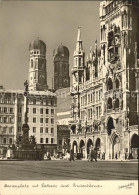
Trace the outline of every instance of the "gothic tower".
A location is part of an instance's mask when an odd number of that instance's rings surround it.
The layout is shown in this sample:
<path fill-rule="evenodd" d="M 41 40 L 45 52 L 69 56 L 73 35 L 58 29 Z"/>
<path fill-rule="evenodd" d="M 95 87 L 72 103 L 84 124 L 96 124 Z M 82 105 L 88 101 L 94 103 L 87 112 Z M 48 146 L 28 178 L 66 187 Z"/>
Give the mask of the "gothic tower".
<path fill-rule="evenodd" d="M 73 87 L 77 88 L 78 85 L 84 82 L 84 70 L 85 66 L 84 65 L 85 53 L 83 49 L 83 46 L 81 38 L 81 27 L 78 27 L 78 32 L 76 46 L 76 50 L 74 52 L 74 65 L 72 70 L 73 80 Z"/>
<path fill-rule="evenodd" d="M 54 72 L 54 90 L 56 90 L 64 88 L 70 87 L 70 83 L 69 68 L 69 52 L 68 48 L 64 46 L 62 44 L 56 48 L 53 53 Z"/>
<path fill-rule="evenodd" d="M 35 40 L 30 43 L 29 48 L 30 53 L 29 68 L 29 90 L 38 91 L 43 91 L 47 89 L 47 81 L 46 64 L 46 46 L 44 42 L 37 37 Z"/>
<path fill-rule="evenodd" d="M 71 90 L 71 95 L 74 97 L 73 100 L 72 104 L 74 108 L 74 111 L 72 115 L 73 117 L 73 119 L 77 120 L 76 129 L 76 130 L 74 129 L 75 125 L 74 125 L 71 127 L 73 131 L 79 132 L 81 131 L 80 120 L 80 91 L 81 91 L 80 87 L 84 82 L 84 74 L 85 66 L 84 62 L 85 58 L 85 51 L 84 53 L 81 37 L 81 27 L 78 27 L 78 32 L 77 37 L 76 48 L 74 52 L 74 63 L 71 73 L 72 71 L 72 75 L 73 81 L 72 79 L 73 84 Z"/>

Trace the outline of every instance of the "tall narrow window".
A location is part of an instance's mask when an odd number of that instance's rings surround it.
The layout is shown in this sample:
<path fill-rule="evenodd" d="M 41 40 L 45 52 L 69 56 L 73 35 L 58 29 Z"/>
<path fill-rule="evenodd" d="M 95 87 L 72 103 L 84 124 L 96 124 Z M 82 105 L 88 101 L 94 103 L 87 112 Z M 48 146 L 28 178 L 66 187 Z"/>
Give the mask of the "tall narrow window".
<path fill-rule="evenodd" d="M 36 123 L 36 118 L 33 118 L 33 123 Z"/>
<path fill-rule="evenodd" d="M 120 80 L 116 79 L 116 89 L 119 89 L 119 81 Z"/>
<path fill-rule="evenodd" d="M 36 112 L 36 108 L 33 108 L 33 114 L 37 113 Z"/>
<path fill-rule="evenodd" d="M 48 138 L 46 138 L 46 143 L 48 143 Z"/>
<path fill-rule="evenodd" d="M 3 138 L 3 144 L 6 144 L 6 138 Z"/>
<path fill-rule="evenodd" d="M 43 123 L 43 118 L 40 118 L 40 123 Z"/>
<path fill-rule="evenodd" d="M 36 127 L 33 127 L 33 133 L 36 133 Z"/>
<path fill-rule="evenodd" d="M 51 138 L 51 144 L 55 143 L 54 142 L 54 138 Z"/>
<path fill-rule="evenodd" d="M 43 133 L 43 127 L 40 127 L 40 133 Z"/>
<path fill-rule="evenodd" d="M 43 143 L 43 138 L 40 138 L 40 143 Z"/>
<path fill-rule="evenodd" d="M 46 109 L 46 114 L 49 114 L 49 109 Z"/>
<path fill-rule="evenodd" d="M 79 58 L 79 66 L 81 66 L 81 58 Z"/>
<path fill-rule="evenodd" d="M 12 138 L 9 138 L 9 143 L 12 144 Z"/>
<path fill-rule="evenodd" d="M 40 114 L 43 114 L 43 108 L 40 109 Z"/>
<path fill-rule="evenodd" d="M 103 57 L 104 61 L 103 62 L 105 66 L 105 45 L 103 45 Z"/>
<path fill-rule="evenodd" d="M 51 114 L 54 115 L 54 109 L 51 109 Z"/>
<path fill-rule="evenodd" d="M 31 68 L 33 68 L 33 59 L 31 59 Z"/>
<path fill-rule="evenodd" d="M 48 127 L 45 128 L 45 133 L 48 133 Z"/>
<path fill-rule="evenodd" d="M 51 128 L 51 132 L 53 135 L 54 131 L 54 128 Z"/>

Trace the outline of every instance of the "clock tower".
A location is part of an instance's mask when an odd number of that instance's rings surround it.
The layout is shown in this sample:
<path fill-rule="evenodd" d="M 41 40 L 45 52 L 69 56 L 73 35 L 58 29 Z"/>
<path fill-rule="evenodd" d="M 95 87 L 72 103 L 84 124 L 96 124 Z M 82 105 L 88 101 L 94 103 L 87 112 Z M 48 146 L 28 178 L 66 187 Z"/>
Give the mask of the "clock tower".
<path fill-rule="evenodd" d="M 35 40 L 30 43 L 29 48 L 30 53 L 29 68 L 29 90 L 34 91 L 43 91 L 47 89 L 48 88 L 47 83 L 46 63 L 46 46 L 44 42 L 37 37 Z"/>

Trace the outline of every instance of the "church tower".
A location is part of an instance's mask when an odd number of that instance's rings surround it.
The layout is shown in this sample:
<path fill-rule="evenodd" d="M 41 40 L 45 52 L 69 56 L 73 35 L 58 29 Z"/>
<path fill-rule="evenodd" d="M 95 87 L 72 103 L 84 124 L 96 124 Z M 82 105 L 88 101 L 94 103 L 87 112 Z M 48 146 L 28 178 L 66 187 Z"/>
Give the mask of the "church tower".
<path fill-rule="evenodd" d="M 69 52 L 68 48 L 64 46 L 62 44 L 56 48 L 53 53 L 54 72 L 54 90 L 56 90 L 64 88 L 70 87 L 70 83 L 69 68 Z"/>
<path fill-rule="evenodd" d="M 74 65 L 72 70 L 73 82 L 73 87 L 77 88 L 78 85 L 84 82 L 84 67 L 85 69 L 84 63 L 85 57 L 85 53 L 83 49 L 83 46 L 81 38 L 81 27 L 78 27 L 78 32 L 76 46 L 76 50 L 74 52 Z"/>
<path fill-rule="evenodd" d="M 34 91 L 43 91 L 47 89 L 47 81 L 46 64 L 46 46 L 44 42 L 37 37 L 35 40 L 30 43 L 29 48 L 30 53 L 29 68 L 29 90 Z"/>

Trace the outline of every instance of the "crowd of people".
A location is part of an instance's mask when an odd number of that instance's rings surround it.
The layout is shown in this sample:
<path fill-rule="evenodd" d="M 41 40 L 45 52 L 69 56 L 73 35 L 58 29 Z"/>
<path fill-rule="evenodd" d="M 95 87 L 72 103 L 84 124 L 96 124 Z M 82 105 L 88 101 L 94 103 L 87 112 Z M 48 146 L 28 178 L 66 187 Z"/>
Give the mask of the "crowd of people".
<path fill-rule="evenodd" d="M 104 151 L 101 155 L 99 151 L 96 150 L 98 149 L 93 148 L 92 144 L 89 149 L 89 153 L 87 157 L 88 158 L 88 162 L 91 162 L 89 161 L 93 162 L 93 161 L 97 162 L 97 159 L 104 160 L 105 160 L 105 155 Z M 80 159 L 84 158 L 80 156 L 82 155 L 78 155 L 74 153 L 73 149 L 71 149 L 71 150 L 66 152 L 66 155 L 62 158 L 70 161 L 75 161 L 75 159 Z"/>

